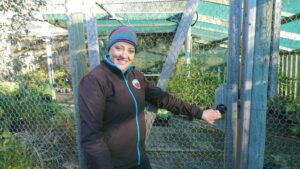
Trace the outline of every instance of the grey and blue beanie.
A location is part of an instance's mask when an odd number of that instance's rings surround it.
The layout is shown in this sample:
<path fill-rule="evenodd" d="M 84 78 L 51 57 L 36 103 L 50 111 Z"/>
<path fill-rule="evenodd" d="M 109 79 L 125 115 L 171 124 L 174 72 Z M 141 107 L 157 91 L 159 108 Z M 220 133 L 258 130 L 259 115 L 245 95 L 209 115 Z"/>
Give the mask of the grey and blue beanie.
<path fill-rule="evenodd" d="M 136 34 L 130 27 L 126 26 L 120 26 L 114 29 L 113 29 L 109 36 L 106 46 L 106 49 L 109 50 L 113 44 L 117 43 L 118 42 L 126 42 L 132 44 L 136 49 L 137 45 L 137 36 Z"/>

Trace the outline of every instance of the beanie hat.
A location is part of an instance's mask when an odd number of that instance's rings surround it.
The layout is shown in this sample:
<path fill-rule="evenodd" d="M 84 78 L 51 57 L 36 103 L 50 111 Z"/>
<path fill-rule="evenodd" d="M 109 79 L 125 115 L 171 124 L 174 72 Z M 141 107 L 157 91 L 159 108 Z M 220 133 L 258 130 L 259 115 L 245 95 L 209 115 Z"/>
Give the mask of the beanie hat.
<path fill-rule="evenodd" d="M 125 26 L 120 26 L 112 30 L 112 31 L 109 36 L 106 47 L 108 51 L 110 49 L 112 45 L 118 42 L 126 42 L 132 44 L 136 49 L 137 45 L 137 36 L 135 32 L 129 27 Z"/>

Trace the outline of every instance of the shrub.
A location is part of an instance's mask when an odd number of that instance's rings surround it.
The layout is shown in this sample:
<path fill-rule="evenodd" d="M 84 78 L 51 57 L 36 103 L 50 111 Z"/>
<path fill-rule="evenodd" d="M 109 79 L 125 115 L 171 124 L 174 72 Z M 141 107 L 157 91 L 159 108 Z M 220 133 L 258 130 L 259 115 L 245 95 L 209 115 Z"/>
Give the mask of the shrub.
<path fill-rule="evenodd" d="M 28 150 L 28 147 L 15 138 L 10 132 L 6 130 L 2 130 L 1 132 L 0 130 L 0 168 L 6 169 L 11 168 L 19 169 L 26 168 L 34 168 L 34 160 L 32 160 L 31 155 Z"/>
<path fill-rule="evenodd" d="M 285 97 L 280 96 L 268 101 L 268 106 L 269 108 L 268 113 L 274 117 L 272 118 L 276 118 L 280 120 L 281 125 L 287 126 L 291 132 L 297 135 L 298 134 L 299 136 L 300 130 L 300 103 L 293 99 L 286 97 Z"/>
<path fill-rule="evenodd" d="M 47 70 L 42 69 L 38 69 L 38 70 L 21 75 L 17 78 L 23 83 L 19 83 L 25 88 L 30 89 L 34 89 L 46 94 L 53 95 L 51 86 L 50 85 L 49 80 L 49 76 Z M 55 68 L 54 66 L 54 87 L 62 89 L 67 89 L 71 90 L 72 88 L 71 80 L 71 76 L 67 71 L 67 70 L 61 67 L 56 66 Z"/>
<path fill-rule="evenodd" d="M 208 70 L 206 65 L 200 63 L 195 60 L 192 61 L 190 65 L 184 65 L 180 59 L 176 67 L 175 72 L 168 85 L 167 90 L 168 91 L 177 97 L 189 103 L 194 104 L 201 106 L 213 106 L 214 100 L 215 91 L 222 82 L 221 78 L 220 78 L 218 73 L 215 71 Z"/>
<path fill-rule="evenodd" d="M 0 135 L 3 131 L 10 136 L 0 137 L 2 142 L 14 144 L 14 146 L 6 145 L 2 150 L 0 147 L 1 154 L 8 154 L 10 157 L 9 161 L 6 157 L 0 156 L 0 169 L 3 166 L 14 168 L 32 168 L 30 165 L 45 167 L 49 166 L 49 168 L 59 161 L 68 160 L 74 155 L 76 144 L 76 135 L 73 114 L 70 109 L 62 106 L 50 96 L 38 88 L 25 87 L 21 87 L 10 91 L 7 90 L 0 93 Z M 12 161 L 18 158 L 17 155 L 25 155 L 24 160 L 28 160 L 28 163 L 25 161 L 23 166 L 11 165 Z M 14 151 L 18 151 L 14 156 L 10 155 Z M 40 163 L 33 164 L 32 161 L 36 161 Z"/>

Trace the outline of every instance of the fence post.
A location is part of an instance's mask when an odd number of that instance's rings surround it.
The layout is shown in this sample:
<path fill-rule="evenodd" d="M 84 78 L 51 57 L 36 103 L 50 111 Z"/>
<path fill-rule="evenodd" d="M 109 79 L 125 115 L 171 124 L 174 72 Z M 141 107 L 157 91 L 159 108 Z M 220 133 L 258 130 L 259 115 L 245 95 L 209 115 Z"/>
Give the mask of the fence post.
<path fill-rule="evenodd" d="M 163 66 L 161 74 L 157 84 L 161 89 L 165 90 L 167 86 L 169 80 L 172 75 L 172 72 L 176 63 L 177 58 L 179 54 L 181 47 L 183 44 L 189 28 L 191 24 L 195 12 L 196 12 L 198 4 L 198 0 L 188 0 L 183 11 L 183 13 L 182 17 L 178 26 L 167 57 L 165 62 Z"/>
<path fill-rule="evenodd" d="M 158 88 L 159 87 L 163 90 L 165 90 L 167 86 L 169 80 L 172 75 L 172 72 L 176 63 L 177 58 L 179 54 L 181 47 L 182 46 L 187 35 L 188 30 L 190 26 L 195 12 L 196 12 L 198 4 L 198 0 L 188 0 L 183 11 L 183 14 L 174 37 L 173 41 L 166 60 L 165 62 L 157 84 Z M 146 141 L 150 133 L 152 125 L 157 115 L 153 112 L 157 112 L 156 108 L 150 105 L 149 109 L 149 113 L 147 113 L 145 118 L 146 120 L 146 126 L 147 128 Z"/>
<path fill-rule="evenodd" d="M 86 27 L 87 33 L 88 49 L 89 61 L 90 69 L 92 69 L 96 67 L 96 66 L 100 64 L 99 51 L 98 37 L 97 26 L 97 22 L 95 16 L 94 8 L 93 5 L 95 5 L 95 0 L 87 0 L 89 1 L 84 1 L 86 10 L 85 12 L 86 16 Z"/>
<path fill-rule="evenodd" d="M 238 91 L 239 79 L 239 75 L 240 43 L 241 21 L 242 4 L 240 0 L 230 0 L 230 10 L 228 36 L 228 42 L 227 73 L 226 96 L 227 114 L 226 112 L 225 122 L 226 126 L 225 127 L 225 164 L 224 169 L 236 169 L 237 147 L 237 133 L 238 123 L 237 119 L 238 115 Z"/>
<path fill-rule="evenodd" d="M 71 57 L 71 61 L 72 81 L 74 98 L 75 114 L 75 122 L 77 134 L 76 140 L 77 142 L 77 151 L 78 155 L 79 165 L 81 169 L 85 168 L 84 163 L 84 156 L 80 144 L 80 119 L 77 101 L 78 101 L 78 88 L 79 82 L 84 75 L 87 71 L 87 68 L 85 60 L 86 51 L 85 47 L 84 26 L 83 22 L 84 18 L 84 15 L 80 8 L 84 5 L 81 0 L 66 0 L 66 5 L 68 16 L 68 31 L 69 49 Z"/>
<path fill-rule="evenodd" d="M 244 65 L 242 76 L 241 109 L 241 139 L 242 139 L 240 151 L 241 155 L 241 160 L 238 166 L 244 169 L 262 169 L 263 167 L 265 143 L 266 131 L 266 116 L 267 110 L 268 88 L 269 63 L 271 47 L 271 28 L 272 18 L 273 0 L 257 0 L 256 3 L 251 0 L 245 2 L 245 23 L 244 28 L 245 32 L 243 41 L 244 45 L 243 65 Z M 254 21 L 256 26 L 251 25 Z M 254 13 L 256 8 L 256 14 Z M 254 45 L 253 42 L 253 37 L 254 39 Z"/>
<path fill-rule="evenodd" d="M 281 14 L 282 0 L 274 0 L 273 3 L 273 12 L 272 21 L 273 19 L 272 25 L 271 44 L 270 66 L 269 80 L 268 97 L 269 98 L 273 98 L 277 95 L 278 81 L 278 68 L 279 48 L 280 31 L 281 19 Z"/>
<path fill-rule="evenodd" d="M 243 40 L 243 50 L 242 59 L 241 78 L 240 99 L 241 97 L 240 108 L 240 117 L 239 146 L 239 153 L 238 168 L 246 168 L 248 161 L 248 154 L 249 134 L 251 106 L 251 100 L 252 90 L 253 82 L 252 84 L 253 72 L 253 61 L 255 44 L 255 39 L 256 13 L 257 7 L 256 0 L 245 0 L 244 3 L 244 11 Z"/>
<path fill-rule="evenodd" d="M 55 99 L 56 97 L 56 95 L 54 87 L 55 83 L 54 78 L 53 61 L 52 52 L 51 38 L 51 34 L 49 26 L 49 23 L 45 22 L 43 22 L 43 37 L 45 41 L 46 45 L 46 49 L 47 63 L 48 69 L 49 81 L 52 92 L 52 98 Z"/>
<path fill-rule="evenodd" d="M 188 29 L 187 36 L 186 34 L 185 47 L 185 62 L 188 66 L 189 65 L 191 60 L 192 44 L 192 40 L 191 29 L 191 25 Z"/>
<path fill-rule="evenodd" d="M 224 104 L 225 103 L 226 105 L 226 93 L 227 89 L 226 88 L 226 84 L 224 83 L 225 84 L 221 84 L 215 91 L 215 96 L 214 101 L 215 99 L 214 106 L 215 107 L 220 104 Z M 225 116 L 223 115 L 225 117 L 223 117 L 215 122 L 216 127 L 225 133 L 226 120 Z"/>

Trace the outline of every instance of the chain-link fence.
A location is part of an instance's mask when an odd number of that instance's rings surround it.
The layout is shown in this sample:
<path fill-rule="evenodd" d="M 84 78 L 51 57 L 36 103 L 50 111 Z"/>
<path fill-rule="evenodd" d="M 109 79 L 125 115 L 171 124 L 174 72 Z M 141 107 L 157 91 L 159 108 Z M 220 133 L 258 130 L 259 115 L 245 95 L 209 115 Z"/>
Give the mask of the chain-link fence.
<path fill-rule="evenodd" d="M 31 22 L 26 23 L 29 29 L 22 29 L 7 33 L 2 35 L 0 47 L 0 71 L 0 168 L 75 168 L 79 167 L 76 139 L 77 135 L 74 102 L 74 94 L 72 90 L 72 66 L 69 49 L 69 44 L 74 43 L 68 39 L 68 17 L 65 1 L 53 0 L 46 2 L 45 6 L 41 7 L 39 15 L 35 14 Z M 185 43 L 181 46 L 173 74 L 169 82 L 167 89 L 170 93 L 192 104 L 214 107 L 214 93 L 218 86 L 226 81 L 226 67 L 229 11 L 230 3 L 225 0 L 204 0 L 198 2 L 198 6 L 187 34 Z M 97 34 L 92 32 L 94 28 L 84 25 L 85 33 L 91 30 L 91 34 L 85 36 L 97 36 L 99 49 L 100 59 L 107 53 L 105 46 L 106 40 L 110 31 L 118 25 L 127 25 L 133 27 L 137 33 L 139 46 L 135 57 L 134 64 L 150 80 L 157 83 L 165 61 L 170 50 L 187 1 L 176 0 L 144 0 L 110 1 L 96 1 L 91 6 L 95 15 L 97 27 Z M 284 168 L 295 169 L 300 167 L 300 140 L 299 133 L 300 129 L 299 76 L 299 18 L 300 11 L 296 9 L 298 1 L 284 0 L 282 10 L 281 33 L 280 46 L 278 95 L 283 96 L 269 101 L 267 117 L 267 127 L 265 157 L 265 168 Z M 224 141 L 225 137 L 224 128 L 208 124 L 199 120 L 190 121 L 185 117 L 162 110 L 158 110 L 154 120 L 145 119 L 150 123 L 146 145 L 146 150 L 153 168 L 200 168 L 219 169 L 224 168 L 225 152 Z M 88 46 L 84 52 L 88 61 Z M 147 113 L 152 112 L 151 106 L 144 111 Z M 3 13 L 8 14 L 5 10 L 0 9 Z M 31 2 L 24 5 L 35 5 Z M 89 62 L 88 66 L 92 66 L 93 62 Z"/>

